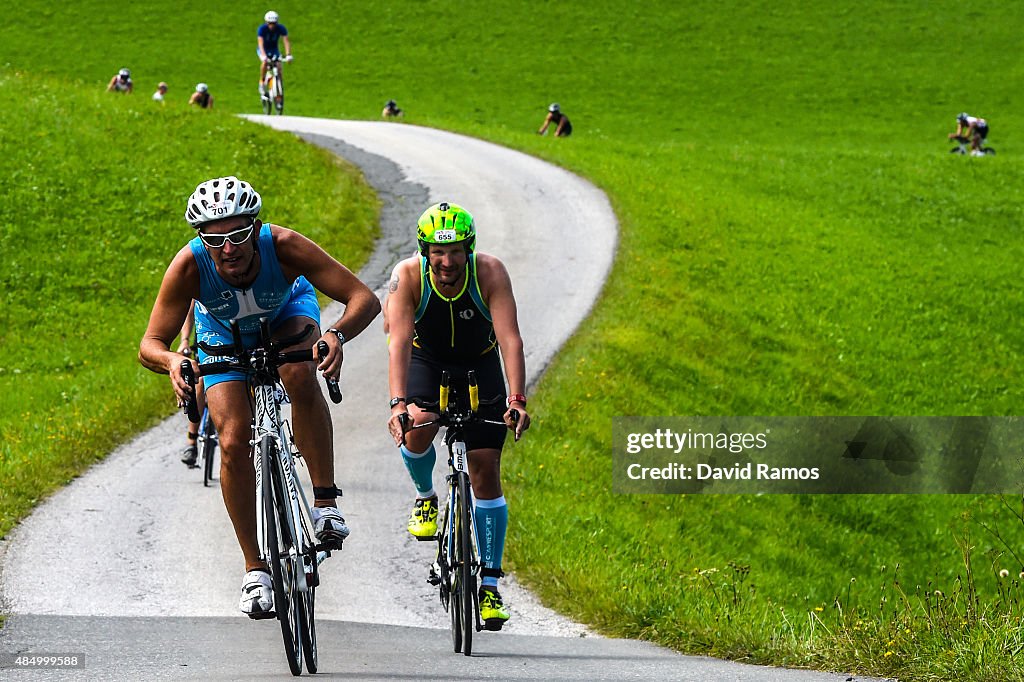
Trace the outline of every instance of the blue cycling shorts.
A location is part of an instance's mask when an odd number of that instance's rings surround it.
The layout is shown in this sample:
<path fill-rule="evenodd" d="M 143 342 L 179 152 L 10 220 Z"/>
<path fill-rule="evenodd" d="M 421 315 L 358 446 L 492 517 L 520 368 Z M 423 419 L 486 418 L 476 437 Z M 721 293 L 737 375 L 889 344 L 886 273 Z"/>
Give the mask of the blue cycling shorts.
<path fill-rule="evenodd" d="M 267 50 L 266 53 L 268 58 L 274 57 L 281 58 L 280 51 L 274 52 L 276 51 Z M 263 59 L 261 55 L 258 46 L 256 50 L 256 56 L 262 63 Z"/>
<path fill-rule="evenodd" d="M 320 327 L 320 310 L 314 287 L 301 276 L 293 284 L 289 298 L 281 307 L 269 325 L 272 333 L 286 320 L 300 316 L 308 317 Z M 212 316 L 202 304 L 197 301 L 195 308 L 195 324 L 197 340 L 208 345 L 229 345 L 233 343 L 229 324 Z M 227 381 L 245 381 L 245 375 L 239 372 L 208 375 L 203 377 L 205 388 Z M 200 348 L 198 354 L 200 364 L 225 360 L 231 356 L 210 356 Z M 241 336 L 246 348 L 254 347 L 260 340 L 257 332 Z M 309 338 L 310 348 L 317 339 Z"/>

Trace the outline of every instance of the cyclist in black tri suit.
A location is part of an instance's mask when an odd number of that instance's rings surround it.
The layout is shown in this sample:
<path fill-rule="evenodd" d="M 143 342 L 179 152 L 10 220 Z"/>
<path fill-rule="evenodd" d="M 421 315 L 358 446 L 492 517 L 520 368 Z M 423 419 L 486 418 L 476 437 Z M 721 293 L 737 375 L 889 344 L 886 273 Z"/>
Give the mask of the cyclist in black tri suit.
<path fill-rule="evenodd" d="M 957 117 L 957 126 L 956 130 L 948 135 L 949 139 L 954 139 L 962 137 L 970 140 L 972 153 L 982 155 L 982 147 L 989 133 L 989 126 L 986 119 L 972 116 L 965 112 L 961 112 Z"/>
<path fill-rule="evenodd" d="M 554 137 L 569 137 L 572 133 L 572 125 L 568 118 L 560 109 L 560 105 L 556 103 L 552 103 L 548 108 L 548 112 L 544 121 L 541 127 L 537 132 L 541 135 L 545 135 L 549 126 L 555 125 Z"/>
<path fill-rule="evenodd" d="M 475 231 L 472 215 L 456 204 L 440 203 L 429 208 L 419 219 L 417 233 L 421 254 L 402 261 L 394 270 L 389 289 L 387 316 L 390 334 L 389 382 L 392 396 L 388 426 L 417 489 L 417 498 L 407 527 L 412 535 L 432 538 L 437 532 L 438 501 L 432 477 L 436 454 L 432 441 L 439 427 L 417 429 L 403 434 L 401 415 L 408 414 L 418 425 L 437 418 L 412 402 L 412 397 L 431 402 L 437 401 L 442 370 L 448 370 L 454 390 L 465 389 L 467 370 L 475 370 L 481 399 L 504 397 L 504 405 L 481 406 L 482 417 L 503 421 L 507 427 L 481 424 L 470 425 L 465 431 L 470 477 L 474 495 L 477 539 L 481 560 L 480 616 L 490 629 L 499 629 L 510 616 L 497 589 L 509 513 L 500 482 L 500 456 L 509 428 L 514 428 L 517 439 L 530 424 L 525 395 L 525 362 L 511 282 L 506 268 L 498 258 L 474 251 Z M 517 423 L 512 420 L 513 410 L 520 414 Z M 510 393 L 506 399 L 505 379 Z"/>

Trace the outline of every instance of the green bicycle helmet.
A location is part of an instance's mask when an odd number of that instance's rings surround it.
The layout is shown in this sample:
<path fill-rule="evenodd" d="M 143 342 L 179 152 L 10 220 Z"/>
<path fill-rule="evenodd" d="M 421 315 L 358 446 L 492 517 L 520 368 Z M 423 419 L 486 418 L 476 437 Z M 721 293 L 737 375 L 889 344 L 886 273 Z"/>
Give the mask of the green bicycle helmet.
<path fill-rule="evenodd" d="M 448 202 L 441 202 L 430 207 L 418 218 L 417 229 L 417 238 L 421 253 L 426 256 L 431 245 L 438 245 L 460 243 L 464 243 L 467 253 L 472 252 L 475 243 L 476 231 L 472 215 L 462 207 Z"/>

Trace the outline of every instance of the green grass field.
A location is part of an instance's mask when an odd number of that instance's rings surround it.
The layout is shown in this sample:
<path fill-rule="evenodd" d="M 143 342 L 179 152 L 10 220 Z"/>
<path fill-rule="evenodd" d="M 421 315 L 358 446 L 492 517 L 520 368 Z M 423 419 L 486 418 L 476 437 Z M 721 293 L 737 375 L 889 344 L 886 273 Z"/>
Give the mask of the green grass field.
<path fill-rule="evenodd" d="M 376 119 L 385 99 L 396 98 L 408 122 L 455 130 L 519 148 L 585 175 L 608 193 L 619 216 L 622 236 L 611 280 L 598 307 L 531 396 L 536 427 L 505 462 L 512 523 L 507 562 L 549 602 L 608 633 L 649 638 L 684 650 L 750 660 L 925 679 L 1021 679 L 1021 561 L 1020 501 L 988 497 L 624 496 L 611 494 L 611 419 L 620 415 L 1012 415 L 1020 412 L 1022 329 L 1016 272 L 1021 256 L 1020 82 L 1024 68 L 1015 51 L 1024 7 L 1007 4 L 963 9 L 946 1 L 911 7 L 879 3 L 648 3 L 631 7 L 601 0 L 584 4 L 397 2 L 275 6 L 292 35 L 297 60 L 287 67 L 288 114 Z M 98 125 L 146 136 L 154 124 L 148 97 L 159 80 L 169 81 L 168 129 L 145 144 L 120 147 L 115 177 L 131 179 L 150 200 L 121 206 L 97 198 L 85 214 L 120 231 L 157 220 L 184 236 L 177 206 L 153 206 L 195 180 L 181 146 L 162 185 L 159 163 L 143 160 L 164 135 L 216 141 L 217 154 L 244 154 L 246 172 L 266 183 L 276 176 L 244 146 L 246 140 L 284 139 L 222 116 L 214 122 L 237 138 L 203 131 L 182 105 L 196 81 L 209 82 L 220 113 L 257 111 L 255 29 L 266 7 L 245 4 L 210 13 L 163 2 L 111 9 L 97 2 L 46 7 L 33 0 L 12 9 L 11 70 L 52 76 L 54 93 L 88 114 L 38 119 L 39 105 L 24 109 L 26 135 L 2 131 L 20 153 L 61 148 L 53 129 L 88 137 Z M 109 341 L 3 366 L 36 372 L 49 361 L 85 392 L 125 385 L 105 373 L 110 356 L 132 355 L 159 272 L 150 264 L 130 288 L 139 301 L 119 327 L 101 326 Z M 47 439 L 49 416 L 92 458 L 103 454 L 79 432 L 132 432 L 168 409 L 156 387 L 145 412 L 120 393 L 105 414 L 65 420 L 59 390 L 40 397 L 35 428 Z M 50 274 L 55 239 L 12 243 L 6 227 L 1 247 L 9 299 L 36 292 Z M 997 157 L 984 159 L 953 157 L 945 137 L 961 109 L 989 118 Z M 57 328 L 93 318 L 124 278 L 108 278 L 52 302 Z M 1 192 L 30 195 L 37 177 L 75 175 L 78 188 L 106 179 L 95 160 L 68 169 L 56 161 L 31 172 L 25 160 Z M 549 102 L 559 101 L 577 130 L 567 141 L 533 135 Z M 99 92 L 120 66 L 131 66 L 139 90 L 130 104 Z M 2 407 L 7 470 L 21 471 L 27 450 L 6 434 L 21 413 Z M 321 155 L 294 167 L 325 175 L 287 184 L 337 182 L 337 170 Z M 27 327 L 8 306 L 0 350 L 6 356 Z M 40 210 L 7 200 L 7 224 L 28 230 Z M 85 239 L 79 257 L 125 262 L 124 256 Z M 7 76 L 0 97 L 22 102 Z M 168 243 L 152 246 L 147 262 L 160 261 Z M 128 384 L 151 390 L 149 377 Z"/>

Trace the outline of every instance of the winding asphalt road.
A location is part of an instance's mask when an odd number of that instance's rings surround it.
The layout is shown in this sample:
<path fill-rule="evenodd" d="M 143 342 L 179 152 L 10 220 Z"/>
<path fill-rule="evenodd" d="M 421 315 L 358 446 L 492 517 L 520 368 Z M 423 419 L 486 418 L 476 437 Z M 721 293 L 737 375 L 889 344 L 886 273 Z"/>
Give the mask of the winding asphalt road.
<path fill-rule="evenodd" d="M 185 422 L 176 416 L 125 445 L 36 510 L 0 548 L 0 599 L 9 619 L 0 634 L 0 664 L 5 653 L 84 653 L 86 667 L 78 671 L 2 671 L 35 679 L 187 679 L 289 678 L 276 621 L 252 622 L 236 612 L 242 561 L 216 487 L 203 489 L 199 473 L 185 470 L 178 460 Z M 387 416 L 386 349 L 379 319 L 347 346 L 342 381 L 346 401 L 334 407 L 338 481 L 346 491 L 342 506 L 353 532 L 343 551 L 324 564 L 323 585 L 316 596 L 323 676 L 351 679 L 550 679 L 837 680 L 849 677 L 816 672 L 781 670 L 678 655 L 646 643 L 602 638 L 543 607 L 510 576 L 502 587 L 514 618 L 501 634 L 480 633 L 471 658 L 451 654 L 446 617 L 425 579 L 431 550 L 408 537 L 403 528 L 413 490 L 384 426 Z M 478 249 L 501 256 L 510 270 L 519 307 L 529 375 L 534 380 L 588 312 L 610 268 L 616 244 L 616 222 L 606 197 L 592 185 L 550 164 L 489 143 L 431 129 L 393 123 L 252 117 L 262 123 L 294 132 L 357 163 L 383 199 L 382 237 L 361 278 L 381 290 L 396 259 L 412 253 L 414 220 L 428 204 L 445 199 L 462 204 L 474 214 L 479 228 Z"/>

